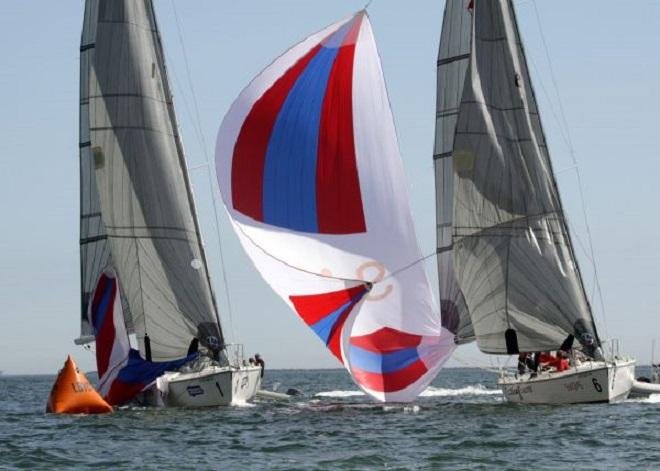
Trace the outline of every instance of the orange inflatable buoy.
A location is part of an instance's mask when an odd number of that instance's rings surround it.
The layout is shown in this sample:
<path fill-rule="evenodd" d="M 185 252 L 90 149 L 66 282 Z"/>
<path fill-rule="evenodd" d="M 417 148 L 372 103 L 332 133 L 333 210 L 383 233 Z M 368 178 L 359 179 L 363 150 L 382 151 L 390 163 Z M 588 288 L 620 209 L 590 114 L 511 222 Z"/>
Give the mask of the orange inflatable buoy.
<path fill-rule="evenodd" d="M 89 382 L 84 374 L 79 371 L 75 363 L 69 355 L 63 367 L 59 373 L 53 386 L 47 402 L 46 412 L 50 413 L 71 414 L 87 414 L 108 413 L 113 411 L 112 407 L 104 400 Z"/>

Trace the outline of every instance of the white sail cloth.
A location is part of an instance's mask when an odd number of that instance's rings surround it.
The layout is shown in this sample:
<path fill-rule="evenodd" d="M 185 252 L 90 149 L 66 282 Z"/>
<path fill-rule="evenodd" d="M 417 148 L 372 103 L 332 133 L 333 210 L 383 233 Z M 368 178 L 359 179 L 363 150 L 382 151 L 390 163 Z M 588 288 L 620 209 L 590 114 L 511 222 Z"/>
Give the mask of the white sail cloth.
<path fill-rule="evenodd" d="M 472 18 L 469 8 L 470 0 L 446 0 L 437 64 L 437 92 L 434 158 L 436 189 L 437 259 L 441 313 L 444 326 L 453 333 L 458 344 L 474 341 L 474 331 L 468 309 L 455 275 L 453 245 L 454 192 L 453 152 L 454 138 L 466 73 L 469 64 L 472 28 Z"/>
<path fill-rule="evenodd" d="M 595 336 L 595 327 L 574 255 L 550 161 L 534 95 L 517 28 L 512 3 L 508 0 L 474 1 L 472 42 L 466 80 L 460 105 L 453 150 L 454 188 L 453 254 L 457 280 L 466 301 L 480 350 L 489 353 L 516 353 L 520 351 L 541 351 L 559 348 L 570 334 L 583 339 L 586 333 Z"/>
<path fill-rule="evenodd" d="M 165 69 L 164 58 L 151 1 L 113 0 L 87 0 L 81 46 L 80 165 L 81 193 L 81 232 L 82 334 L 90 334 L 90 328 L 86 316 L 90 295 L 100 274 L 109 266 L 113 267 L 121 284 L 122 302 L 129 331 L 137 333 L 141 354 L 146 355 L 145 336 L 149 336 L 153 361 L 164 361 L 184 357 L 193 338 L 198 336 L 203 344 L 209 336 L 222 340 L 200 235 Z"/>
<path fill-rule="evenodd" d="M 453 346 L 452 336 L 443 330 L 423 267 L 409 208 L 407 190 L 392 117 L 372 30 L 366 13 L 361 12 L 351 18 L 332 25 L 297 44 L 274 61 L 243 90 L 224 119 L 217 137 L 216 160 L 218 180 L 222 196 L 242 245 L 266 281 L 315 332 L 367 393 L 381 400 L 408 401 L 417 396 L 433 378 Z"/>

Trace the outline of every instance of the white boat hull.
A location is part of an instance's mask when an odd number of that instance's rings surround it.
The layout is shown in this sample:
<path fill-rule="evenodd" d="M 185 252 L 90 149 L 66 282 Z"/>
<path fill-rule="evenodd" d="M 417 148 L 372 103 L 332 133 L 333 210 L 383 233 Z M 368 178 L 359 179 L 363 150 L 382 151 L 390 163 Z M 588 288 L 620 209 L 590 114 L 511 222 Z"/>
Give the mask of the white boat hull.
<path fill-rule="evenodd" d="M 633 386 L 635 361 L 627 359 L 617 359 L 612 361 L 598 361 L 588 362 L 563 372 L 543 372 L 533 377 L 528 374 L 520 376 L 502 376 L 498 382 L 507 401 L 516 403 L 539 404 L 608 403 L 622 401 L 627 398 Z"/>
<path fill-rule="evenodd" d="M 150 405 L 169 407 L 211 407 L 243 404 L 254 398 L 260 387 L 261 379 L 261 368 L 257 366 L 229 367 L 210 366 L 198 372 L 181 373 L 177 372 L 166 373 L 158 379 L 155 387 L 150 390 Z"/>

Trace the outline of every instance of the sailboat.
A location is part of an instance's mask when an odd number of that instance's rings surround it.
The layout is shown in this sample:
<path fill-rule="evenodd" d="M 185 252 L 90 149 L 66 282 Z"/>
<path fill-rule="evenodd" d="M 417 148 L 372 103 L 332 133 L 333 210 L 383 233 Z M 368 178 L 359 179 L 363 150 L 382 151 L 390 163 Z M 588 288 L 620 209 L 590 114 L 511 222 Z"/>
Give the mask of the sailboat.
<path fill-rule="evenodd" d="M 233 404 L 251 399 L 259 388 L 261 368 L 244 364 L 241 348 L 226 345 L 212 286 L 177 122 L 152 0 L 86 0 L 80 52 L 80 197 L 81 335 L 76 344 L 95 342 L 100 391 L 112 405 L 133 399 L 139 393 L 152 405 L 197 407 Z"/>
<path fill-rule="evenodd" d="M 527 403 L 575 403 L 619 401 L 626 398 L 632 386 L 635 360 L 612 353 L 605 358 L 573 247 L 565 213 L 561 201 L 511 0 L 447 0 L 442 29 L 437 66 L 437 114 L 434 158 L 436 173 L 437 209 L 437 245 L 441 306 L 444 326 L 453 332 L 457 345 L 475 341 L 482 352 L 497 355 L 514 355 L 563 350 L 585 358 L 581 362 L 573 357 L 573 366 L 565 371 L 535 371 L 501 376 L 498 383 L 508 401 Z"/>
<path fill-rule="evenodd" d="M 219 128 L 216 149 L 216 170 L 222 198 L 242 247 L 264 279 L 312 331 L 346 369 L 359 387 L 379 401 L 411 401 L 431 382 L 454 347 L 452 334 L 444 328 L 424 270 L 411 215 L 405 179 L 390 106 L 372 28 L 365 10 L 311 35 L 285 52 L 251 81 L 234 102 Z"/>

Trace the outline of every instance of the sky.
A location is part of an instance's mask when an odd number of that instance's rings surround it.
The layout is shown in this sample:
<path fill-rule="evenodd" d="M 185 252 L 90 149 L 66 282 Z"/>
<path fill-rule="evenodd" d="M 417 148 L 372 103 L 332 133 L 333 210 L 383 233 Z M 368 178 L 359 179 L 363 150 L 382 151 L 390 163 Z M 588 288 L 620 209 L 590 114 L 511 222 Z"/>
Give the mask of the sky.
<path fill-rule="evenodd" d="M 660 338 L 660 254 L 656 240 L 660 230 L 660 156 L 657 111 L 660 107 L 660 1 L 650 0 L 631 3 L 618 0 L 515 0 L 518 16 L 562 196 L 577 245 L 578 257 L 596 313 L 601 336 L 619 338 L 621 350 L 648 364 L 653 338 Z M 0 2 L 0 208 L 3 223 L 0 232 L 0 370 L 17 374 L 55 373 L 70 352 L 84 370 L 95 370 L 93 355 L 72 343 L 79 333 L 78 78 L 83 2 L 73 0 Z M 210 188 L 204 164 L 207 155 L 213 160 L 215 137 L 222 118 L 243 87 L 279 54 L 306 36 L 364 7 L 364 1 L 268 0 L 155 0 L 174 96 L 198 207 L 224 328 L 231 341 L 243 343 L 247 353 L 260 352 L 272 368 L 324 368 L 340 366 L 313 334 L 256 273 L 220 210 L 220 243 L 214 226 L 213 197 L 220 199 L 214 177 Z M 436 72 L 435 65 L 444 1 L 423 0 L 406 1 L 374 0 L 368 8 L 384 70 L 411 197 L 411 205 L 422 252 L 429 255 L 435 248 L 435 209 L 433 159 Z M 482 355 L 474 344 L 459 348 L 447 366 L 504 364 L 505 358 Z M 578 165 L 605 309 L 594 287 L 594 269 L 588 253 L 588 237 L 571 147 Z M 437 296 L 437 276 L 434 259 L 425 264 Z M 224 256 L 231 311 L 222 278 L 220 247 Z M 190 75 L 188 80 L 182 45 L 185 49 Z M 194 113 L 195 100 L 199 109 L 199 121 Z M 178 38 L 177 16 L 183 41 Z"/>

